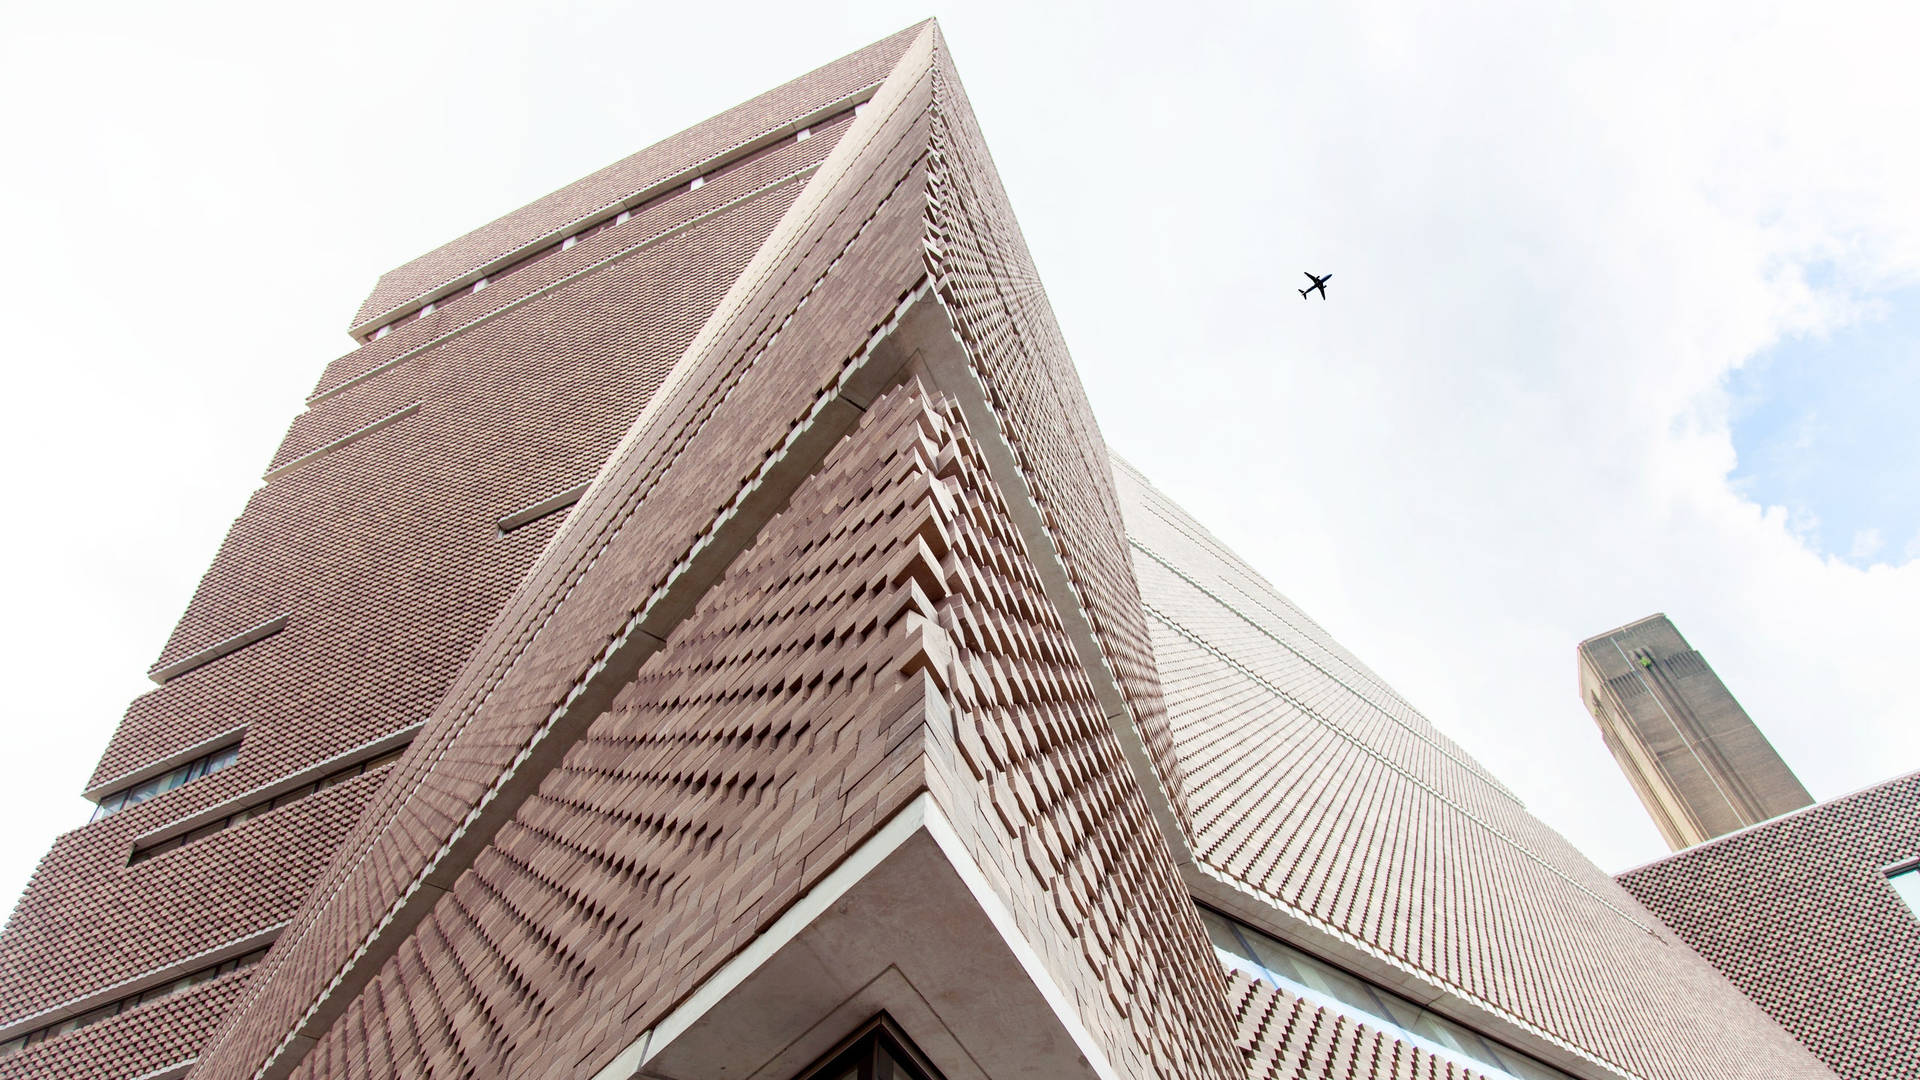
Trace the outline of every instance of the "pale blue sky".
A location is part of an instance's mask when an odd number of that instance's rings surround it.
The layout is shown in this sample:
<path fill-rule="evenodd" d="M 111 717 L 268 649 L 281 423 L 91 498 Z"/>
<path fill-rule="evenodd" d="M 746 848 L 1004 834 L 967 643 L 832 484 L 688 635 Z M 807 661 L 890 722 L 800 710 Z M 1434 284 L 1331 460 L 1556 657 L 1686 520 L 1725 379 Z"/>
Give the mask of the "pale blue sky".
<path fill-rule="evenodd" d="M 1880 562 L 1900 564 L 1920 557 L 1920 355 L 1920 286 L 1870 298 L 1862 318 L 1829 333 L 1793 336 L 1764 351 L 1728 375 L 1731 432 L 1739 463 L 1730 476 L 1737 490 L 1763 505 L 1786 507 L 1792 524 L 1815 550 L 1864 566 Z"/>

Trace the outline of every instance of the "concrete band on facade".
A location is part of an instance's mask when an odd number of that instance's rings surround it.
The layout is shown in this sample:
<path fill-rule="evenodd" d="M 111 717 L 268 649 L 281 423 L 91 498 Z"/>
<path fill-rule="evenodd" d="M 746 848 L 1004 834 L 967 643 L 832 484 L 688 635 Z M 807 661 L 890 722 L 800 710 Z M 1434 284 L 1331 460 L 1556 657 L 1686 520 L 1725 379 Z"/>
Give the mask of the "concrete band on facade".
<path fill-rule="evenodd" d="M 161 671 L 287 611 L 283 628 L 172 678 L 131 705 L 91 783 L 137 773 L 244 723 L 236 764 L 60 838 L 0 939 L 0 1020 L 30 1016 L 264 927 L 286 926 L 258 965 L 0 1057 L 0 1077 L 214 1077 L 501 1076 L 551 1078 L 790 1076 L 884 1010 L 948 1077 L 1309 1077 L 1461 1075 L 1417 1040 L 1222 967 L 1197 916 L 1196 898 L 1578 1078 L 1823 1077 L 1833 1074 L 1624 890 L 1534 818 L 1476 762 L 1146 480 L 1110 458 L 938 28 L 926 22 L 860 51 L 535 203 L 382 278 L 355 327 L 433 306 L 329 365 L 158 661 Z M 129 866 L 128 847 L 406 731 L 400 762 Z M 521 267 L 480 291 L 448 291 L 516 259 Z M 585 224 L 592 234 L 525 262 Z"/>

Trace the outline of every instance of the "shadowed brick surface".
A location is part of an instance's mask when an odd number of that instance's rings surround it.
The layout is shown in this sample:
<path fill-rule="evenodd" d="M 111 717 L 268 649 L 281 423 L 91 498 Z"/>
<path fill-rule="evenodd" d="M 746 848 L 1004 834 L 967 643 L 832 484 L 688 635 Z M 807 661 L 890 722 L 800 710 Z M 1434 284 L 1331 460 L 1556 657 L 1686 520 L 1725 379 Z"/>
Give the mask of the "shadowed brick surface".
<path fill-rule="evenodd" d="M 1920 773 L 1915 773 L 1742 830 L 1619 875 L 1621 884 L 1846 1080 L 1890 1080 L 1920 1076 L 1920 921 L 1888 884 L 1884 869 L 1920 858 Z"/>

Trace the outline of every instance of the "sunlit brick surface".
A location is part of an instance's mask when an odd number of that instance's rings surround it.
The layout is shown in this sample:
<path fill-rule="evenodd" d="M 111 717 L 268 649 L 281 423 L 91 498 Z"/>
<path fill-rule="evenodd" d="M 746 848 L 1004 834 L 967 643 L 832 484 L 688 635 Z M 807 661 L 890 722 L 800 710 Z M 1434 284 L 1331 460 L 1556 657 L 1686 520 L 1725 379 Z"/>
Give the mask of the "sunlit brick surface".
<path fill-rule="evenodd" d="M 1195 832 L 1196 854 L 1210 867 L 1280 906 L 1391 962 L 1593 1058 L 1648 1080 L 1826 1075 L 1819 1065 L 1604 874 L 1538 820 L 1474 761 L 1193 520 L 1123 464 L 1117 467 L 1135 565 L 1153 634 Z M 1682 1025 L 1674 1018 L 1712 1014 L 1713 1025 Z"/>
<path fill-rule="evenodd" d="M 1920 1075 L 1920 920 L 1889 885 L 1884 870 L 1920 859 L 1920 773 L 1915 773 L 1733 833 L 1618 876 L 1622 885 L 1847 1080 L 1907 1080 Z"/>

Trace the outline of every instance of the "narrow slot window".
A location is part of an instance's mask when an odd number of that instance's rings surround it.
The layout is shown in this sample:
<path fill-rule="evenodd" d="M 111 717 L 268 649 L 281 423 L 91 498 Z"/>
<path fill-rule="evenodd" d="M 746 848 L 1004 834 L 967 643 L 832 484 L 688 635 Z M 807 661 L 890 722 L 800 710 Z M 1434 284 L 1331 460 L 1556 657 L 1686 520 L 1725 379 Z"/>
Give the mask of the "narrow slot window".
<path fill-rule="evenodd" d="M 1566 1074 L 1483 1037 L 1463 1025 L 1420 1006 L 1226 916 L 1201 907 L 1201 920 L 1223 965 L 1340 1012 L 1464 1064 L 1489 1077 L 1510 1077 L 1516 1080 L 1569 1080 Z"/>
<path fill-rule="evenodd" d="M 1888 882 L 1918 919 L 1920 916 L 1920 862 L 1889 874 Z"/>
<path fill-rule="evenodd" d="M 289 623 L 290 615 L 282 614 L 175 661 L 149 670 L 149 679 L 158 684 L 164 684 L 172 679 L 203 666 L 280 632 Z M 275 475 L 292 468 L 302 462 L 295 462 L 270 475 Z"/>
<path fill-rule="evenodd" d="M 235 743 L 201 756 L 163 773 L 101 798 L 89 820 L 98 821 L 126 807 L 141 803 L 227 767 L 236 761 L 240 743 Z"/>
<path fill-rule="evenodd" d="M 387 736 L 360 750 L 348 752 L 357 758 L 330 766 L 323 765 L 298 777 L 296 785 L 272 795 L 263 795 L 231 810 L 212 810 L 217 816 L 189 825 L 198 815 L 181 819 L 181 824 L 148 834 L 151 839 L 137 839 L 128 864 L 138 863 L 233 827 L 359 776 L 384 768 L 394 763 L 407 749 L 415 729 L 393 736 Z M 397 736 L 404 740 L 383 750 L 376 748 L 393 742 Z"/>

